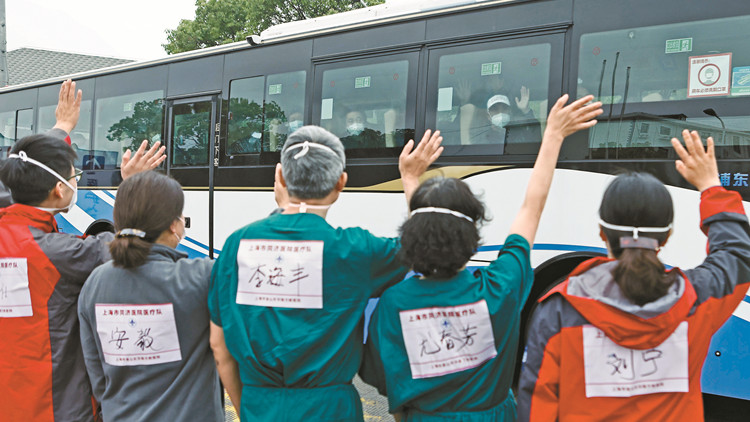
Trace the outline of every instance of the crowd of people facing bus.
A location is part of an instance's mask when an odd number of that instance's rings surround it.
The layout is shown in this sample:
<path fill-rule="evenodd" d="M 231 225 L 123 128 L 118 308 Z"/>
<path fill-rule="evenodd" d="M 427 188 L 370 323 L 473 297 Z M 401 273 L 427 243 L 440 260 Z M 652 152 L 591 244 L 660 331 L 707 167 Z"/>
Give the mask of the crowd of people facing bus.
<path fill-rule="evenodd" d="M 671 234 L 673 214 L 670 194 L 657 179 L 641 173 L 616 177 L 602 197 L 599 225 L 610 256 L 585 262 L 540 300 L 531 321 L 517 401 L 511 389 L 520 332 L 520 312 L 528 298 L 533 281 L 530 254 L 564 137 L 594 125 L 602 107 L 588 96 L 568 104 L 567 94 L 551 107 L 525 197 L 496 261 L 472 273 L 465 268 L 479 243 L 486 207 L 463 181 L 436 177 L 420 184 L 419 178 L 442 152 L 440 132 L 427 131 L 419 143 L 407 142 L 398 161 L 409 212 L 397 238 L 380 238 L 361 228 L 333 228 L 325 218 L 347 183 L 345 147 L 339 138 L 320 127 L 304 126 L 287 135 L 276 170 L 275 193 L 279 211 L 239 229 L 228 238 L 218 260 L 190 259 L 175 249 L 185 234 L 184 198 L 178 182 L 153 170 L 165 159 L 159 145 L 123 155 L 122 182 L 114 204 L 114 233 L 80 237 L 58 232 L 54 216 L 74 206 L 80 173 L 73 166 L 76 155 L 64 138 L 75 125 L 81 93 L 67 80 L 61 88 L 57 130 L 19 140 L 0 167 L 0 178 L 14 201 L 0 211 L 0 276 L 3 280 L 0 327 L 7 344 L 0 358 L 0 420 L 222 420 L 219 377 L 244 420 L 363 420 L 362 405 L 351 381 L 357 373 L 388 397 L 391 412 L 407 421 L 620 420 L 651 417 L 662 420 L 700 419 L 700 372 L 710 338 L 745 295 L 750 277 L 750 229 L 739 195 L 720 187 L 712 138 L 705 147 L 697 133 L 683 132 L 684 146 L 674 138 L 677 171 L 701 192 L 701 226 L 709 240 L 708 258 L 694 270 L 665 269 L 656 256 Z M 368 299 L 382 297 L 372 317 L 366 342 L 361 328 Z M 488 100 L 488 111 L 510 102 L 494 96 Z"/>

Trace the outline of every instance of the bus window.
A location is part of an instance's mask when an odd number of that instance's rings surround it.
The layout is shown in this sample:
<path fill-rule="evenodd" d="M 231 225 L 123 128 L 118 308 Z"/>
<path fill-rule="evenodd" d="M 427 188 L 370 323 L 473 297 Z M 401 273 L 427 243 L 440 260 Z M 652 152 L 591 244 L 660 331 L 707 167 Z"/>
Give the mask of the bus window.
<path fill-rule="evenodd" d="M 204 166 L 209 164 L 209 138 L 211 119 L 212 101 L 199 101 L 197 102 L 176 105 L 172 106 L 172 128 L 173 138 L 171 159 L 173 166 Z"/>
<path fill-rule="evenodd" d="M 17 111 L 16 126 L 16 139 L 20 139 L 33 134 L 33 109 L 25 109 Z"/>
<path fill-rule="evenodd" d="M 304 109 L 306 72 L 298 71 L 268 76 L 266 81 L 265 113 L 265 122 L 264 141 L 267 140 L 267 151 L 278 151 L 282 148 L 288 134 L 301 127 L 304 123 Z"/>
<path fill-rule="evenodd" d="M 255 154 L 260 153 L 262 149 L 263 119 L 263 104 L 264 76 L 235 80 L 230 83 L 230 92 L 228 130 L 228 141 L 226 155 Z"/>
<path fill-rule="evenodd" d="M 119 165 L 122 153 L 128 149 L 135 151 L 144 139 L 152 143 L 161 140 L 164 118 L 163 91 L 159 90 L 97 99 L 93 149 L 91 156 L 84 159 L 82 169 L 112 169 Z"/>
<path fill-rule="evenodd" d="M 544 43 L 453 54 L 443 54 L 439 59 L 437 102 L 435 113 L 436 129 L 441 131 L 446 146 L 491 145 L 493 153 L 507 154 L 535 154 L 541 142 L 541 123 L 546 120 L 551 48 L 550 44 Z"/>
<path fill-rule="evenodd" d="M 407 128 L 406 115 L 409 60 L 401 60 L 327 70 L 323 72 L 322 81 L 320 125 L 338 136 L 347 150 L 354 149 L 388 148 L 402 146 L 413 131 L 413 127 Z"/>
<path fill-rule="evenodd" d="M 0 154 L 0 158 L 5 158 L 15 141 L 15 111 L 11 111 L 9 112 L 4 112 L 0 113 L 0 147 L 2 147 L 2 154 Z"/>
<path fill-rule="evenodd" d="M 625 29 L 586 34 L 581 37 L 577 92 L 579 96 L 593 94 L 606 104 L 613 103 L 638 103 L 660 101 L 673 101 L 711 97 L 731 98 L 750 94 L 750 51 L 747 47 L 747 28 L 750 24 L 750 15 L 738 17 Z M 613 73 L 615 61 L 618 69 Z M 611 87 L 614 80 L 614 92 Z"/>
<path fill-rule="evenodd" d="M 77 159 L 74 165 L 77 168 L 83 168 L 83 156 L 88 155 L 91 148 L 90 136 L 92 100 L 83 100 L 81 103 L 80 116 L 78 122 L 73 130 L 69 135 L 71 139 L 71 147 L 77 152 Z M 56 122 L 55 111 L 57 105 L 39 106 L 38 113 L 38 118 L 37 133 L 43 133 L 53 128 Z"/>

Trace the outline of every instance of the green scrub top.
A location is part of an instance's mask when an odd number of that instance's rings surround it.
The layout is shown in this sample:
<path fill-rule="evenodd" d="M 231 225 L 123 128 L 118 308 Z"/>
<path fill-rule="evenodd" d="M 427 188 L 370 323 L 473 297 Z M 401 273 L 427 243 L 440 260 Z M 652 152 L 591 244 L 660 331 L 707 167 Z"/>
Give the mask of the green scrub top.
<path fill-rule="evenodd" d="M 489 265 L 474 272 L 464 270 L 451 279 L 426 279 L 412 277 L 388 289 L 381 298 L 370 322 L 364 362 L 361 372 L 362 378 L 388 396 L 390 411 L 404 413 L 407 421 L 463 420 L 468 421 L 516 421 L 515 401 L 510 390 L 514 372 L 520 332 L 520 314 L 530 292 L 534 276 L 530 263 L 530 245 L 520 235 L 509 235 L 497 259 Z"/>
<path fill-rule="evenodd" d="M 361 401 L 350 383 L 360 366 L 363 349 L 363 327 L 364 311 L 369 298 L 380 294 L 385 287 L 402 279 L 408 270 L 395 259 L 400 245 L 398 240 L 378 237 L 360 228 L 334 229 L 319 215 L 302 213 L 289 215 L 277 214 L 244 227 L 230 236 L 213 268 L 209 297 L 209 309 L 212 322 L 223 327 L 227 347 L 238 363 L 242 383 L 241 418 L 249 420 L 333 420 L 333 414 L 344 420 L 362 420 Z M 270 401 L 263 398 L 279 395 L 280 400 Z M 319 398 L 310 401 L 310 394 Z"/>

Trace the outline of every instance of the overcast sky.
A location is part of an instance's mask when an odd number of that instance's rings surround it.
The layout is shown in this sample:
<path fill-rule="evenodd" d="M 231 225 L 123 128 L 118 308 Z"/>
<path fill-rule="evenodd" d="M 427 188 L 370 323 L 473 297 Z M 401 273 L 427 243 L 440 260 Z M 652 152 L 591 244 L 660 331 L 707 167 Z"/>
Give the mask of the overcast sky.
<path fill-rule="evenodd" d="M 29 47 L 137 60 L 151 59 L 167 55 L 161 45 L 166 43 L 165 29 L 176 29 L 180 19 L 194 19 L 195 0 L 6 0 L 7 46 L 9 51 L 25 47 Z"/>

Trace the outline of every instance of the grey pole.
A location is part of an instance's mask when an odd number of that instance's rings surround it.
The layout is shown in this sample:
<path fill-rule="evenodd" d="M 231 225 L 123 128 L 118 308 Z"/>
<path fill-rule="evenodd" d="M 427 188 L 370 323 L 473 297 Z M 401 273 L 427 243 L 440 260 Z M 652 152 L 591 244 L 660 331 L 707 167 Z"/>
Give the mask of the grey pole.
<path fill-rule="evenodd" d="M 7 61 L 7 42 L 6 29 L 5 6 L 5 0 L 0 0 L 0 87 L 8 86 L 9 80 Z"/>

